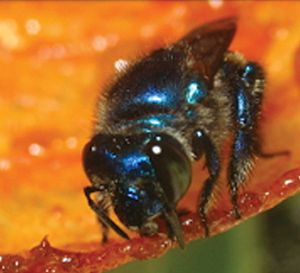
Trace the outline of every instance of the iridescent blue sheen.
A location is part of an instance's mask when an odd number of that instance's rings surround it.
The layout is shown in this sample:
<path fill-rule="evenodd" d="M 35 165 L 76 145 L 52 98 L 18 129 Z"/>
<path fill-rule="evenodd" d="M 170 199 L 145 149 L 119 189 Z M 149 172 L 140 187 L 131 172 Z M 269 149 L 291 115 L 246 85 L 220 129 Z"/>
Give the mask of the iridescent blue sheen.
<path fill-rule="evenodd" d="M 163 206 L 161 200 L 156 196 L 153 182 L 156 180 L 155 174 L 149 158 L 146 154 L 139 150 L 134 149 L 121 154 L 118 158 L 118 164 L 115 164 L 115 171 L 117 172 L 118 182 L 118 191 L 114 194 L 118 197 L 115 200 L 115 208 L 116 212 L 120 212 L 130 210 L 131 215 L 126 214 L 126 217 L 122 221 L 129 226 L 138 226 L 142 224 L 144 220 L 160 212 Z M 121 213 L 120 217 L 123 217 L 123 213 Z"/>
<path fill-rule="evenodd" d="M 136 153 L 131 153 L 123 156 L 118 160 L 121 160 L 122 164 L 123 171 L 127 172 L 129 173 L 133 171 L 138 172 L 142 174 L 143 172 L 142 168 L 140 167 L 143 165 L 150 164 L 148 156 L 140 152 L 134 152 Z"/>
<path fill-rule="evenodd" d="M 135 186 L 129 186 L 127 189 L 127 194 L 126 192 L 127 197 L 128 197 L 134 200 L 139 200 L 141 196 L 139 191 L 138 190 Z"/>
<path fill-rule="evenodd" d="M 240 89 L 238 92 L 236 97 L 237 101 L 237 113 L 238 121 L 241 126 L 248 126 L 251 121 L 250 104 L 248 99 L 243 89 Z"/>
<path fill-rule="evenodd" d="M 125 124 L 129 127 L 135 127 L 143 132 L 149 132 L 149 133 L 153 132 L 153 129 L 157 128 L 161 128 L 170 127 L 174 126 L 177 121 L 177 116 L 172 114 L 158 114 L 154 115 L 151 115 L 128 122 Z"/>
<path fill-rule="evenodd" d="M 154 185 L 153 181 L 155 181 L 156 177 L 149 158 L 139 147 L 131 147 L 133 148 L 122 152 L 118 156 L 114 165 L 114 170 L 118 178 L 118 190 L 116 193 L 118 202 L 115 203 L 115 207 L 116 211 L 126 210 L 130 209 L 132 215 L 122 220 L 129 225 L 137 225 L 136 219 L 138 219 L 142 222 L 143 220 L 156 214 L 162 209 L 163 205 L 159 199 L 155 194 Z"/>
<path fill-rule="evenodd" d="M 255 68 L 252 64 L 249 64 L 245 66 L 243 75 L 242 79 L 247 82 L 249 82 L 250 78 L 249 80 L 250 75 L 254 72 Z"/>
<path fill-rule="evenodd" d="M 234 143 L 234 149 L 236 152 L 238 157 L 242 157 L 245 152 L 246 147 L 247 149 L 247 144 L 245 138 L 246 137 L 244 133 L 243 132 L 239 130 L 237 133 L 236 139 Z"/>
<path fill-rule="evenodd" d="M 117 110 L 118 115 L 123 116 L 134 111 L 139 115 L 143 109 L 153 109 L 149 112 L 156 112 L 156 110 L 160 110 L 164 109 L 164 111 L 170 110 L 176 108 L 180 106 L 180 97 L 179 91 L 176 87 L 171 85 L 158 88 L 156 88 L 150 85 L 143 89 L 137 92 L 136 96 L 131 99 L 122 102 Z"/>
<path fill-rule="evenodd" d="M 199 103 L 199 102 L 202 98 L 206 96 L 206 90 L 204 86 L 201 82 L 200 82 L 193 81 L 189 83 L 186 90 L 186 101 L 190 104 L 194 104 Z"/>
<path fill-rule="evenodd" d="M 131 185 L 127 187 L 125 195 L 126 195 L 126 205 L 129 206 L 134 206 L 138 204 L 138 203 L 142 203 L 144 205 L 141 207 L 145 207 L 147 209 L 143 212 L 145 216 L 151 216 L 156 214 L 161 210 L 163 206 L 161 202 L 158 200 L 148 195 L 149 191 L 148 193 L 145 189 L 140 188 L 136 185 Z"/>
<path fill-rule="evenodd" d="M 168 90 L 157 90 L 156 88 L 150 87 L 144 93 L 140 94 L 136 97 L 135 97 L 133 101 L 134 103 L 145 104 L 157 104 L 165 106 L 169 106 L 173 101 L 173 96 L 170 96 L 172 92 L 168 92 Z"/>

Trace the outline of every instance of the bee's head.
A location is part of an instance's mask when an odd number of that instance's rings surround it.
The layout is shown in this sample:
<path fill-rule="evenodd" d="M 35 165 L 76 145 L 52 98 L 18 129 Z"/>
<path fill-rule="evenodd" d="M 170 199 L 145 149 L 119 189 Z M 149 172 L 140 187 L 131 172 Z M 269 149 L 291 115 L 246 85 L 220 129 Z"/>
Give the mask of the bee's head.
<path fill-rule="evenodd" d="M 124 225 L 131 228 L 137 229 L 142 233 L 155 233 L 153 225 L 149 224 L 154 217 L 163 214 L 169 222 L 170 226 L 174 225 L 174 220 L 178 225 L 178 219 L 169 219 L 175 217 L 174 211 L 176 204 L 189 187 L 191 178 L 191 163 L 180 143 L 172 137 L 166 134 L 143 133 L 143 134 L 127 136 L 119 135 L 105 135 L 101 134 L 95 135 L 85 147 L 83 153 L 83 161 L 85 172 L 95 187 L 105 184 L 111 189 L 109 191 L 115 212 Z M 176 237 L 176 231 L 173 231 Z"/>

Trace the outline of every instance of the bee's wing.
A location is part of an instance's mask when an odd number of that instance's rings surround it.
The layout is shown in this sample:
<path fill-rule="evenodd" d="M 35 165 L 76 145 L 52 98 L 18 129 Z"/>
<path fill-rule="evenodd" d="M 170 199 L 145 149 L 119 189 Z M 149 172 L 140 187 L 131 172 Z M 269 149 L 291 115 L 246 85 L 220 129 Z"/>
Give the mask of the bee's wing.
<path fill-rule="evenodd" d="M 208 83 L 211 83 L 214 76 L 218 70 L 224 58 L 224 54 L 227 50 L 234 36 L 237 26 L 237 18 L 231 17 L 208 23 L 200 27 L 193 30 L 176 43 L 175 47 L 178 47 L 184 50 L 187 56 L 187 61 L 190 68 L 200 72 L 201 74 Z"/>

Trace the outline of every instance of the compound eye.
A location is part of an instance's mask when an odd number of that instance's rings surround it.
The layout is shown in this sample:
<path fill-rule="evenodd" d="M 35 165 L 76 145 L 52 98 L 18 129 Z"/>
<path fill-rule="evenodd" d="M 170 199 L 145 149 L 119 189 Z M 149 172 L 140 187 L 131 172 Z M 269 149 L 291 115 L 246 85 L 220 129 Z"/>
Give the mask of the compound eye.
<path fill-rule="evenodd" d="M 97 155 L 98 148 L 96 144 L 92 140 L 86 144 L 83 150 L 82 157 L 83 165 L 86 175 L 92 180 L 93 175 L 96 175 L 97 173 L 97 166 L 99 165 L 98 154 Z"/>
<path fill-rule="evenodd" d="M 90 140 L 85 146 L 83 150 L 82 156 L 83 166 L 86 174 L 90 180 L 94 183 L 100 182 L 101 177 L 106 177 L 114 173 L 111 165 L 109 155 L 105 151 L 105 146 L 101 140 L 101 136 L 97 135 Z"/>
<path fill-rule="evenodd" d="M 170 136 L 166 135 L 157 135 L 146 145 L 146 152 L 150 159 L 152 165 L 154 169 L 157 180 L 163 190 L 166 197 L 168 201 L 172 206 L 176 204 L 179 199 L 184 195 L 188 188 L 190 184 L 191 180 L 191 163 L 180 143 Z"/>

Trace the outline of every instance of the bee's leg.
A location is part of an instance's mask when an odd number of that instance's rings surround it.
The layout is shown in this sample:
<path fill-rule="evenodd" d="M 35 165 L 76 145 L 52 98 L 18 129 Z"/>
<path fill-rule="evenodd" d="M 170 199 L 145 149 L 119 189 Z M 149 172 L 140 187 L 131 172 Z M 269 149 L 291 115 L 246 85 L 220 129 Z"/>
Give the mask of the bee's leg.
<path fill-rule="evenodd" d="M 209 137 L 201 130 L 197 130 L 194 132 L 193 143 L 193 147 L 194 151 L 198 150 L 199 151 L 203 151 L 205 156 L 206 162 L 206 166 L 209 172 L 209 176 L 205 182 L 201 192 L 199 203 L 199 213 L 201 224 L 203 225 L 205 232 L 205 236 L 208 237 L 209 235 L 209 230 L 207 218 L 206 213 L 207 205 L 210 199 L 213 189 L 213 188 L 216 183 L 220 173 L 220 164 L 219 155 L 216 147 Z M 199 155 L 195 154 L 199 157 Z"/>
<path fill-rule="evenodd" d="M 107 225 L 103 223 L 101 219 L 99 218 L 101 217 L 97 217 L 97 219 L 101 227 L 102 239 L 101 241 L 103 245 L 104 244 L 108 242 L 108 235 L 109 229 Z M 107 210 L 105 210 L 105 213 L 107 213 Z"/>
<path fill-rule="evenodd" d="M 101 227 L 102 237 L 102 244 L 103 244 L 107 243 L 108 239 L 108 237 L 109 227 L 103 222 L 99 216 L 97 216 L 97 219 Z M 100 201 L 97 204 L 97 206 L 101 208 L 106 215 L 108 215 L 108 204 L 105 199 Z"/>
<path fill-rule="evenodd" d="M 241 184 L 245 183 L 253 167 L 255 156 L 262 154 L 261 149 L 260 139 L 258 135 L 257 122 L 260 114 L 262 98 L 264 86 L 264 77 L 262 69 L 256 63 L 246 63 L 243 67 L 239 67 L 235 73 L 236 77 L 234 80 L 233 100 L 234 102 L 233 106 L 235 134 L 233 142 L 231 159 L 228 170 L 228 179 L 231 195 L 231 200 L 234 212 L 236 218 L 240 218 L 240 214 L 238 206 L 238 191 Z"/>
<path fill-rule="evenodd" d="M 84 188 L 84 192 L 86 197 L 88 201 L 88 203 L 91 208 L 96 214 L 99 220 L 104 226 L 112 228 L 118 235 L 125 239 L 130 239 L 128 235 L 112 220 L 111 220 L 107 214 L 107 209 L 100 206 L 99 207 L 99 203 L 94 202 L 90 195 L 93 193 L 98 192 L 103 192 L 101 191 L 103 190 L 96 187 L 90 186 Z"/>
<path fill-rule="evenodd" d="M 245 182 L 249 174 L 253 167 L 254 157 L 255 154 L 253 150 L 253 140 L 250 132 L 245 132 L 242 130 L 238 130 L 235 137 L 233 146 L 233 150 L 229 166 L 228 173 L 228 179 L 230 190 L 231 196 L 231 200 L 233 207 L 234 215 L 236 219 L 241 218 L 238 205 L 238 192 L 239 186 Z"/>
<path fill-rule="evenodd" d="M 238 202 L 238 192 L 240 185 L 244 184 L 248 178 L 249 174 L 253 168 L 253 164 L 256 156 L 261 156 L 260 150 L 257 149 L 258 145 L 255 143 L 258 141 L 255 135 L 255 132 L 248 128 L 238 129 L 235 135 L 234 143 L 233 143 L 231 160 L 229 164 L 228 175 L 228 179 L 231 195 L 231 200 L 233 207 L 234 215 L 238 220 L 241 216 L 239 211 Z M 288 155 L 288 151 L 282 151 L 277 153 L 269 154 L 263 154 L 263 156 L 268 158 L 281 155 Z"/>

